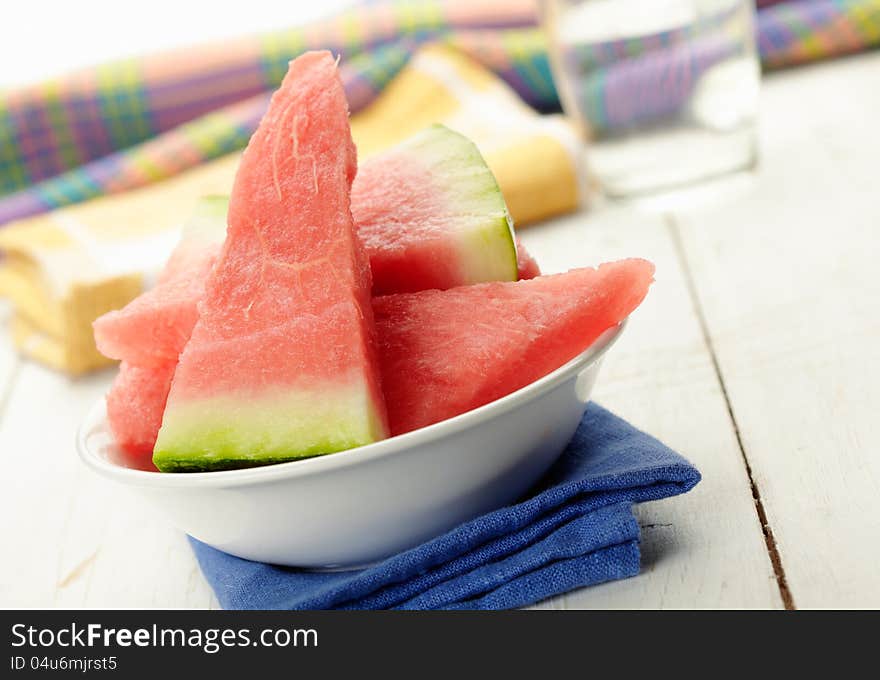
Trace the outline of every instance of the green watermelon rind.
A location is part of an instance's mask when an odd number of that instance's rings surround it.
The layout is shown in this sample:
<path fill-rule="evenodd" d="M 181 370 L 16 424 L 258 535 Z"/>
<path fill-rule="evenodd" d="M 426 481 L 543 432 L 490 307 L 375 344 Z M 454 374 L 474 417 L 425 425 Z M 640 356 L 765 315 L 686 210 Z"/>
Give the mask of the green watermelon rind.
<path fill-rule="evenodd" d="M 306 391 L 277 397 L 234 395 L 179 404 L 171 411 L 166 410 L 161 429 L 153 451 L 153 464 L 163 472 L 208 471 L 268 465 L 324 455 L 365 445 L 384 438 L 382 420 L 364 393 L 344 395 L 339 389 L 330 388 L 325 392 L 310 393 Z M 296 404 L 308 403 L 313 410 L 309 417 L 296 422 L 291 421 L 291 414 L 301 412 Z M 309 441 L 308 445 L 291 452 L 288 445 L 290 441 Z M 353 422 L 351 413 L 368 413 L 363 422 Z M 325 405 L 323 414 L 314 415 L 316 403 Z M 229 413 L 236 413 L 236 418 L 230 420 Z"/>

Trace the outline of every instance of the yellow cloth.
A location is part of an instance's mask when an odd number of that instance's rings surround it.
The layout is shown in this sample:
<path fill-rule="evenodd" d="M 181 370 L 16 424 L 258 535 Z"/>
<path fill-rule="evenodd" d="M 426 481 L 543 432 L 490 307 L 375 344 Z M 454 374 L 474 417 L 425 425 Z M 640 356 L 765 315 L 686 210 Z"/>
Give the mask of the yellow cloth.
<path fill-rule="evenodd" d="M 180 226 L 192 210 L 195 199 L 204 194 L 228 193 L 238 160 L 236 154 L 198 167 L 163 182 L 128 192 L 104 197 L 17 222 L 0 229 L 0 249 L 4 253 L 0 265 L 0 295 L 12 301 L 13 313 L 10 328 L 15 344 L 22 353 L 57 369 L 76 375 L 112 363 L 95 349 L 91 322 L 105 312 L 122 307 L 146 288 L 161 268 L 178 238 Z"/>
<path fill-rule="evenodd" d="M 200 195 L 229 193 L 239 156 L 235 153 L 148 187 L 94 200 L 21 221 L 0 229 L 0 295 L 13 301 L 14 313 L 10 330 L 17 347 L 26 355 L 68 373 L 78 374 L 112 363 L 95 350 L 90 323 L 99 315 L 123 306 L 150 284 L 178 238 L 179 227 Z M 540 116 L 524 104 L 504 82 L 467 57 L 441 44 L 422 48 L 401 73 L 370 106 L 352 118 L 352 132 L 362 158 L 375 153 L 438 121 L 473 139 L 497 177 L 514 220 L 520 225 L 574 209 L 581 203 L 580 139 L 562 116 Z"/>

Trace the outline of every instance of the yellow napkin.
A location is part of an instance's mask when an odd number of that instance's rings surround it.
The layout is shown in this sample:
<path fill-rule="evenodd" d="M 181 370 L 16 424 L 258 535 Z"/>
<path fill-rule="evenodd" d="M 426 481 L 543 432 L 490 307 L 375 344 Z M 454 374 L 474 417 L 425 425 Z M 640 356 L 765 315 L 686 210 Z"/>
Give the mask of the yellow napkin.
<path fill-rule="evenodd" d="M 0 295 L 10 299 L 15 307 L 10 329 L 17 347 L 26 355 L 70 374 L 78 374 L 112 363 L 95 350 L 90 323 L 99 315 L 123 306 L 150 284 L 178 239 L 179 227 L 200 195 L 230 192 L 239 155 L 233 154 L 148 187 L 101 198 L 21 221 L 0 229 Z M 581 142 L 563 116 L 540 116 L 524 104 L 504 82 L 469 58 L 445 45 L 424 46 L 371 105 L 352 118 L 352 132 L 362 158 L 381 150 L 438 121 L 473 139 L 496 175 L 514 220 L 520 225 L 577 208 L 582 199 Z"/>
<path fill-rule="evenodd" d="M 238 160 L 238 153 L 195 168 L 165 181 L 125 193 L 107 196 L 14 223 L 0 229 L 0 249 L 4 253 L 0 265 L 0 295 L 12 301 L 13 311 L 10 327 L 14 342 L 22 353 L 52 367 L 75 375 L 112 363 L 95 350 L 91 322 L 105 312 L 122 307 L 146 288 L 161 268 L 178 238 L 180 226 L 190 213 L 196 197 L 206 194 L 228 193 Z"/>

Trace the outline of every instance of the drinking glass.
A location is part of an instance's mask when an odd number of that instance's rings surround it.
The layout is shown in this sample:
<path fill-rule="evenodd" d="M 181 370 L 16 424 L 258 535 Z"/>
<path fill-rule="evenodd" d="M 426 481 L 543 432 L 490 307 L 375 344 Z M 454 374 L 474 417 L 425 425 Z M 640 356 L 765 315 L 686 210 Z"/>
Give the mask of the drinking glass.
<path fill-rule="evenodd" d="M 755 123 L 757 114 L 760 68 L 755 45 L 753 0 L 543 0 L 542 21 L 548 37 L 553 74 L 564 110 L 580 125 L 589 141 L 588 162 L 592 172 L 608 195 L 621 197 L 667 189 L 752 166 L 756 159 Z"/>

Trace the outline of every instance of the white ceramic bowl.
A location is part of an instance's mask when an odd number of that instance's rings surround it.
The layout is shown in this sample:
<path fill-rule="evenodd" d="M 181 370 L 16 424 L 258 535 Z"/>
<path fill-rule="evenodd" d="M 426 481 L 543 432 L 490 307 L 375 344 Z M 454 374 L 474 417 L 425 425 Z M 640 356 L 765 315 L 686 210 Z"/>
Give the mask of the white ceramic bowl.
<path fill-rule="evenodd" d="M 83 461 L 92 469 L 143 494 L 184 531 L 210 545 L 240 557 L 277 564 L 313 568 L 341 568 L 367 564 L 416 545 L 481 514 L 516 500 L 529 489 L 560 455 L 581 420 L 604 354 L 622 332 L 623 324 L 604 333 L 589 349 L 547 376 L 490 404 L 431 426 L 359 448 L 320 457 L 249 469 L 198 473 L 160 473 L 125 467 L 109 432 L 103 399 L 93 407 L 77 434 L 77 449 Z"/>

